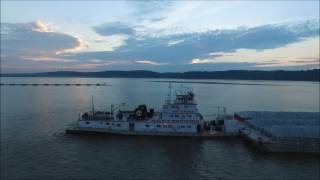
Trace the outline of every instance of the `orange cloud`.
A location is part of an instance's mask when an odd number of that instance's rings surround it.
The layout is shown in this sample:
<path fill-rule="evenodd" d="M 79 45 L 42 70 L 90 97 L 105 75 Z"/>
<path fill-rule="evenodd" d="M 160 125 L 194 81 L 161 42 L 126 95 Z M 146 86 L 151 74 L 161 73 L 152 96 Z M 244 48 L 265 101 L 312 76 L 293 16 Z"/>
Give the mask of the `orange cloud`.
<path fill-rule="evenodd" d="M 59 54 L 68 53 L 78 52 L 88 47 L 88 46 L 81 38 L 77 36 L 73 36 L 75 39 L 76 37 L 77 45 L 75 47 L 71 48 L 69 48 L 61 50 L 55 52 L 54 54 L 59 55 Z"/>
<path fill-rule="evenodd" d="M 42 32 L 53 32 L 53 28 L 54 29 L 52 25 L 53 24 L 42 22 L 44 21 L 39 20 L 35 22 L 34 25 L 36 27 L 32 28 L 33 31 Z"/>
<path fill-rule="evenodd" d="M 156 65 L 164 65 L 168 63 L 160 63 L 152 61 L 146 60 L 138 60 L 134 62 L 141 64 Z"/>
<path fill-rule="evenodd" d="M 231 63 L 254 63 L 256 67 L 278 67 L 293 66 L 310 65 L 319 64 L 319 36 L 314 38 L 307 38 L 302 41 L 297 42 L 289 44 L 289 45 L 277 48 L 261 50 L 259 51 L 251 49 L 238 49 L 234 52 L 219 52 L 211 54 L 207 57 L 203 58 L 195 58 L 191 60 L 190 64 L 208 64 Z"/>

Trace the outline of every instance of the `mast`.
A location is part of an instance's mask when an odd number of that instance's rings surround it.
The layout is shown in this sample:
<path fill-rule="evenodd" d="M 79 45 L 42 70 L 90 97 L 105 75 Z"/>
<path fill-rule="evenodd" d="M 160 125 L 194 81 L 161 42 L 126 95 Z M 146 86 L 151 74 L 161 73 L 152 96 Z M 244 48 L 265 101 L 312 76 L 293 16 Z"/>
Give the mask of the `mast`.
<path fill-rule="evenodd" d="M 167 95 L 166 104 L 171 104 L 171 82 L 169 82 L 169 94 Z"/>
<path fill-rule="evenodd" d="M 92 118 L 94 118 L 94 108 L 93 95 L 91 99 L 92 101 Z"/>
<path fill-rule="evenodd" d="M 171 102 L 172 96 L 171 98 L 172 93 L 172 89 L 171 82 L 169 82 L 169 100 L 170 104 Z"/>

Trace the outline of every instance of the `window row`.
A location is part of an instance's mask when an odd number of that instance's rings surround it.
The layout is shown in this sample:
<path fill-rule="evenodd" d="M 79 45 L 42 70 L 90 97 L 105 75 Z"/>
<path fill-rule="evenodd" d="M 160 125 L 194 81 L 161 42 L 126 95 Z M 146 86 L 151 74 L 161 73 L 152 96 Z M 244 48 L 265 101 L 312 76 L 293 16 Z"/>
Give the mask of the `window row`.
<path fill-rule="evenodd" d="M 182 115 L 174 114 L 176 115 L 171 114 L 170 117 L 178 117 L 183 118 L 187 117 L 191 118 L 193 116 L 191 115 Z"/>
<path fill-rule="evenodd" d="M 174 109 L 178 109 L 181 108 L 177 105 L 171 105 L 171 108 Z M 166 105 L 162 107 L 165 109 L 166 109 L 169 107 Z M 188 105 L 184 105 L 184 108 L 188 108 L 189 106 Z"/>
<path fill-rule="evenodd" d="M 170 125 L 159 125 L 159 124 L 155 126 L 158 128 L 162 127 L 165 128 L 172 128 L 172 125 L 168 124 Z M 191 125 L 185 125 L 187 126 L 183 125 L 178 125 L 177 128 L 191 128 Z M 150 127 L 150 125 L 146 124 L 145 127 Z"/>
<path fill-rule="evenodd" d="M 108 125 L 113 125 L 111 126 L 115 125 L 119 127 L 122 125 L 120 124 L 118 124 L 106 122 L 105 124 Z M 88 121 L 86 121 L 86 124 L 90 124 L 90 122 Z M 104 122 L 100 122 L 101 126 L 103 123 Z"/>
<path fill-rule="evenodd" d="M 196 120 L 156 120 L 153 122 L 162 123 L 197 123 L 200 121 Z"/>

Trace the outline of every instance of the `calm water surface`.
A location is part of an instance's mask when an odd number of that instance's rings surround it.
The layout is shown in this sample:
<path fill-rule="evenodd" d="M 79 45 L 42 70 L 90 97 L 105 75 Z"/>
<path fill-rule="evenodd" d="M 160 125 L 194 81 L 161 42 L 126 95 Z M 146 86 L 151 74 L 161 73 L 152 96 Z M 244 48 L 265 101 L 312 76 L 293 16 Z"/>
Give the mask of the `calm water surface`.
<path fill-rule="evenodd" d="M 1 179 L 309 179 L 319 179 L 319 172 L 320 164 L 318 156 L 296 155 L 281 155 L 267 154 L 255 151 L 240 141 L 220 141 L 172 138 L 85 136 L 65 135 L 64 130 L 74 124 L 80 112 L 88 110 L 91 105 L 91 95 L 93 95 L 96 109 L 109 109 L 111 104 L 125 102 L 128 109 L 134 108 L 138 104 L 144 104 L 159 110 L 165 99 L 168 89 L 168 83 L 150 82 L 154 79 L 89 78 L 2 78 L 0 83 L 107 83 L 111 86 L 1 86 Z M 216 106 L 221 105 L 226 106 L 229 113 L 245 110 L 302 111 L 319 111 L 319 83 L 309 82 L 270 81 L 192 80 L 199 82 L 217 82 L 217 84 L 200 83 L 192 84 L 185 84 L 194 90 L 200 111 L 205 117 L 214 114 Z M 232 84 L 218 84 L 225 82 Z M 156 79 L 165 81 L 168 79 Z"/>

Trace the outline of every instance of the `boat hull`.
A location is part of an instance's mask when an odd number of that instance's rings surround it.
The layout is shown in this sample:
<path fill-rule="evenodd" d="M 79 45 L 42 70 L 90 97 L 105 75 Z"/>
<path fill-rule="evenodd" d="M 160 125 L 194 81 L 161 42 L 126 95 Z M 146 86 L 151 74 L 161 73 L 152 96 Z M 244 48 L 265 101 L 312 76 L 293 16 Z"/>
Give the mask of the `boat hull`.
<path fill-rule="evenodd" d="M 183 132 L 185 133 L 177 132 L 168 132 L 150 131 L 146 132 L 146 131 L 142 132 L 132 131 L 110 130 L 106 129 L 92 128 L 70 128 L 66 130 L 67 135 L 68 134 L 98 134 L 113 135 L 134 136 L 149 136 L 170 137 L 179 137 L 192 138 L 213 139 L 231 139 L 238 138 L 239 134 L 235 133 L 231 133 L 215 132 L 203 132 L 193 133 Z"/>

